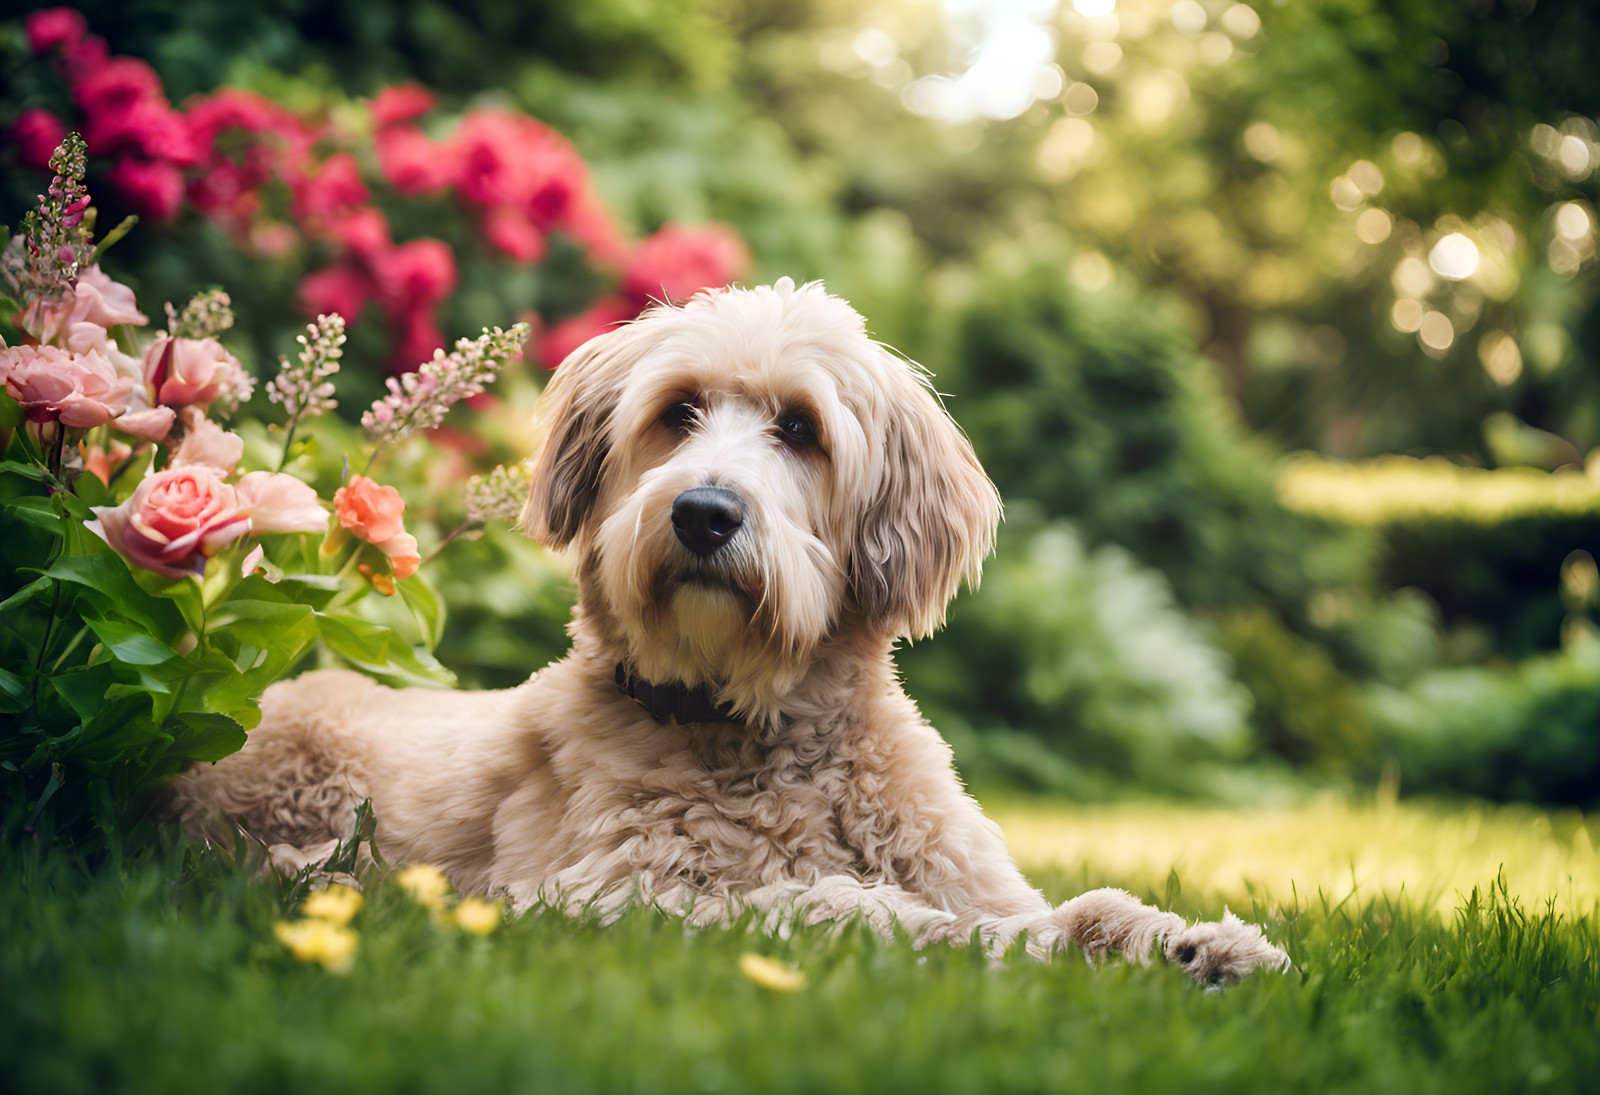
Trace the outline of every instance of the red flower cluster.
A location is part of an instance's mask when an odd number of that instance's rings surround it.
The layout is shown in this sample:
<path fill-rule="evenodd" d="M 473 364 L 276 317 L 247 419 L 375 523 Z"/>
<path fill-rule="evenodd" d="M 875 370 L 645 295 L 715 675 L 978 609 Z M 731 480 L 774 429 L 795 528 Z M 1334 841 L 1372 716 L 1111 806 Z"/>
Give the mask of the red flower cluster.
<path fill-rule="evenodd" d="M 201 156 L 186 119 L 166 100 L 160 79 L 145 61 L 124 57 L 111 58 L 104 39 L 87 35 L 87 24 L 80 14 L 65 7 L 32 13 L 26 21 L 27 38 L 35 55 L 55 51 L 59 69 L 83 115 L 82 134 L 94 153 L 116 157 L 109 176 L 131 206 L 144 215 L 160 220 L 172 218 L 181 206 L 184 190 L 183 169 L 197 165 Z M 61 122 L 44 111 L 29 111 L 13 126 L 12 135 L 23 147 L 24 162 L 33 162 L 49 134 L 66 132 Z"/>
<path fill-rule="evenodd" d="M 692 230 L 669 223 L 634 249 L 623 270 L 619 293 L 602 299 L 583 313 L 553 325 L 546 331 L 540 347 L 540 358 L 548 368 L 556 368 L 574 349 L 617 324 L 629 320 L 654 303 L 671 303 L 685 300 L 704 288 L 719 288 L 737 280 L 749 267 L 749 256 L 741 238 L 731 227 L 715 224 Z"/>
<path fill-rule="evenodd" d="M 254 254 L 277 258 L 309 240 L 330 249 L 333 262 L 304 276 L 298 289 L 301 306 L 311 315 L 339 312 L 351 324 L 375 301 L 394 333 L 396 367 L 412 369 L 443 343 L 434 311 L 457 287 L 457 266 L 451 247 L 439 240 L 419 239 L 396 244 L 350 150 L 318 158 L 316 146 L 331 134 L 254 93 L 226 88 L 172 109 L 157 75 L 143 60 L 109 56 L 104 39 L 88 36 L 84 17 L 67 7 L 29 15 L 27 37 L 35 54 L 51 53 L 84 116 L 82 130 L 92 154 L 116 157 L 107 178 L 131 207 L 156 220 L 171 219 L 188 203 Z M 558 232 L 582 245 L 593 263 L 621 274 L 619 289 L 582 314 L 551 327 L 539 355 L 552 368 L 582 341 L 642 311 L 652 300 L 678 300 L 738 278 L 749 262 L 742 242 L 732 230 L 718 225 L 694 231 L 669 225 L 631 251 L 594 188 L 586 165 L 569 141 L 533 117 L 497 110 L 470 112 L 447 138 L 435 141 L 415 121 L 437 105 L 433 94 L 413 84 L 382 90 L 371 103 L 376 157 L 384 178 L 402 195 L 453 194 L 472 213 L 487 243 L 518 264 L 535 264 L 545 257 L 548 236 Z M 62 121 L 36 109 L 20 116 L 8 132 L 24 163 L 42 165 L 64 134 Z M 273 211 L 263 197 L 275 180 L 291 194 L 288 210 Z"/>

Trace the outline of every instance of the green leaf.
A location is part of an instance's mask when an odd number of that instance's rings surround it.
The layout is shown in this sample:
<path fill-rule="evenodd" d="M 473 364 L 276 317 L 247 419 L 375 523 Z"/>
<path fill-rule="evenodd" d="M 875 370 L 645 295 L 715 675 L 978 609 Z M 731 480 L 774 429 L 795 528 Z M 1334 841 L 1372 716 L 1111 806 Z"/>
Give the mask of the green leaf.
<path fill-rule="evenodd" d="M 240 750 L 247 738 L 245 727 L 225 714 L 186 712 L 174 718 L 173 740 L 169 755 L 178 758 L 203 762 L 214 762 Z"/>
<path fill-rule="evenodd" d="M 0 461 L 0 474 L 8 474 L 20 476 L 38 482 L 42 482 L 45 474 L 44 470 L 36 465 L 12 460 Z M 0 421 L 0 428 L 15 428 L 14 424 Z M 0 418 L 3 418 L 3 408 L 0 408 Z M 15 406 L 14 400 L 11 405 Z"/>
<path fill-rule="evenodd" d="M 64 672 L 50 678 L 50 685 L 83 721 L 91 720 L 105 703 L 108 691 L 112 683 L 113 668 L 109 662 Z"/>
<path fill-rule="evenodd" d="M 396 583 L 398 591 L 409 608 L 420 629 L 424 644 L 431 653 L 442 639 L 445 623 L 445 611 L 442 601 L 435 590 L 419 574 Z"/>
<path fill-rule="evenodd" d="M 130 232 L 139 220 L 139 216 L 130 214 L 104 235 L 96 246 L 91 259 L 91 263 L 98 263 L 102 255 Z"/>
<path fill-rule="evenodd" d="M 64 518 L 49 498 L 37 496 L 24 496 L 8 499 L 5 503 L 5 509 L 18 520 L 58 535 L 63 533 Z"/>
<path fill-rule="evenodd" d="M 0 385 L 0 428 L 13 429 L 19 428 L 25 420 L 25 412 L 18 402 Z M 5 470 L 4 465 L 0 465 L 0 470 Z"/>
<path fill-rule="evenodd" d="M 146 592 L 135 579 L 126 562 L 112 551 L 104 550 L 85 555 L 65 556 L 57 560 L 44 574 L 50 577 L 74 583 L 99 595 L 97 605 L 105 615 L 111 612 L 143 626 L 150 634 L 166 638 L 175 638 L 183 628 L 182 618 L 173 605 Z"/>
<path fill-rule="evenodd" d="M 289 642 L 311 642 L 317 634 L 314 610 L 307 605 L 230 597 L 214 608 L 211 614 L 208 633 L 226 632 L 247 643 L 260 647 L 268 647 Z"/>
<path fill-rule="evenodd" d="M 15 593 L 0 603 L 0 613 L 15 609 L 31 600 L 38 598 L 51 589 L 54 583 L 52 579 L 47 577 L 40 577 L 24 586 Z"/>
<path fill-rule="evenodd" d="M 400 685 L 450 686 L 456 678 L 428 653 L 415 650 L 391 629 L 356 618 L 317 613 L 318 631 L 327 647 L 354 667 L 388 683 Z"/>
<path fill-rule="evenodd" d="M 122 620 L 98 618 L 86 613 L 84 620 L 114 657 L 123 662 L 133 665 L 154 665 L 179 657 L 170 646 L 149 634 L 147 630 Z"/>
<path fill-rule="evenodd" d="M 27 679 L 0 668 L 0 713 L 15 714 L 27 709 L 31 704 L 30 687 Z"/>

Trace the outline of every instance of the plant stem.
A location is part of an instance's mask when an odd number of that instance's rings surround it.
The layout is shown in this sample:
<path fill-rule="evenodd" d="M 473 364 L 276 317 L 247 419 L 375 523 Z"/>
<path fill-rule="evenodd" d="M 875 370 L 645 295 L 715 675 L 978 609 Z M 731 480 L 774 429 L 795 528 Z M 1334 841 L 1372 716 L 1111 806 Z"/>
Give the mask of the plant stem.
<path fill-rule="evenodd" d="M 425 557 L 421 561 L 419 567 L 429 562 L 437 556 L 454 540 L 460 535 L 472 528 L 480 526 L 481 522 L 469 520 L 462 523 L 455 528 Z"/>

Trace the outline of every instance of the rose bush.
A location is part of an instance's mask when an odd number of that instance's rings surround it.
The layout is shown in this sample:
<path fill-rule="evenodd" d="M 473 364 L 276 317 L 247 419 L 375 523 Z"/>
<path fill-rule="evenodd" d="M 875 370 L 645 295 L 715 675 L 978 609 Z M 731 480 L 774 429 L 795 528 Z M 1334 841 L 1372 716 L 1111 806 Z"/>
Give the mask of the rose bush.
<path fill-rule="evenodd" d="M 217 290 L 199 294 L 142 347 L 136 329 L 148 323 L 132 292 L 95 266 L 82 138 L 70 133 L 53 157 L 50 190 L 0 256 L 1 305 L 28 341 L 0 348 L 0 512 L 8 532 L 0 540 L 0 716 L 0 801 L 29 829 L 79 841 L 122 839 L 129 817 L 154 782 L 196 760 L 215 760 L 239 747 L 259 717 L 260 692 L 309 658 L 350 665 L 391 682 L 446 684 L 451 678 L 428 653 L 441 631 L 442 608 L 422 577 L 418 540 L 403 528 L 404 499 L 372 470 L 417 430 L 436 426 L 453 404 L 481 392 L 528 338 L 525 324 L 435 353 L 366 412 L 371 426 L 364 446 L 337 427 L 313 429 L 311 420 L 331 409 L 345 328 L 337 315 L 320 316 L 265 388 L 286 418 L 274 433 L 248 417 L 225 420 L 252 397 L 255 383 L 220 339 L 234 321 L 228 297 Z M 392 596 L 410 612 L 415 643 L 366 610 L 365 597 L 374 591 Z M 362 475 L 347 472 L 351 452 L 364 459 Z M 339 456 L 338 464 L 310 459 L 315 452 Z"/>

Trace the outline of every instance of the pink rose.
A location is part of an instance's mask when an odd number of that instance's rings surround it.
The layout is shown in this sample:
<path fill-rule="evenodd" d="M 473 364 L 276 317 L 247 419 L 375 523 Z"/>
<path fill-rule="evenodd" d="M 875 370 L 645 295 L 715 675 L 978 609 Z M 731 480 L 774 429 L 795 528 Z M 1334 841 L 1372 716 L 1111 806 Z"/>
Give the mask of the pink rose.
<path fill-rule="evenodd" d="M 400 534 L 403 530 L 402 523 L 405 503 L 396 489 L 390 486 L 381 486 L 372 479 L 358 475 L 336 491 L 334 498 L 335 509 L 340 525 L 368 543 L 379 544 Z"/>
<path fill-rule="evenodd" d="M 449 245 L 440 240 L 423 238 L 409 241 L 395 248 L 377 269 L 386 310 L 398 311 L 419 303 L 434 303 L 449 297 L 456 287 L 458 276 L 454 255 Z"/>
<path fill-rule="evenodd" d="M 83 460 L 85 471 L 94 475 L 108 486 L 115 470 L 132 455 L 132 448 L 123 442 L 112 440 L 107 447 L 88 446 L 83 442 L 79 441 L 79 450 Z"/>
<path fill-rule="evenodd" d="M 132 387 L 131 381 L 118 375 L 110 363 L 96 351 L 80 355 L 52 346 L 20 346 L 0 349 L 0 378 L 13 398 L 26 409 L 29 422 L 58 421 L 71 428 L 90 428 L 110 422 L 127 409 Z"/>
<path fill-rule="evenodd" d="M 328 526 L 328 513 L 314 489 L 291 474 L 256 471 L 245 474 L 235 486 L 241 505 L 250 518 L 252 531 L 257 533 L 298 532 L 326 533 Z"/>
<path fill-rule="evenodd" d="M 243 454 L 244 440 L 199 414 L 197 408 L 185 407 L 183 417 L 187 428 L 182 440 L 172 454 L 168 467 L 205 466 L 225 477 L 232 474 Z"/>
<path fill-rule="evenodd" d="M 72 322 L 90 322 L 106 328 L 120 324 L 143 325 L 148 322 L 147 317 L 137 310 L 135 295 L 131 289 L 112 280 L 101 271 L 97 264 L 84 269 L 79 275 L 76 286 L 76 303 L 72 315 Z"/>
<path fill-rule="evenodd" d="M 380 211 L 369 206 L 351 210 L 348 214 L 330 218 L 324 226 L 325 231 L 357 257 L 369 263 L 378 262 L 393 249 L 388 221 Z"/>
<path fill-rule="evenodd" d="M 164 337 L 151 344 L 144 356 L 145 379 L 155 393 L 156 402 L 170 406 L 211 403 L 243 373 L 242 365 L 214 339 L 193 339 Z"/>
<path fill-rule="evenodd" d="M 160 442 L 165 440 L 169 434 L 175 418 L 175 411 L 169 407 L 138 407 L 130 410 L 117 418 L 113 424 L 116 429 L 136 437 L 153 442 Z"/>
<path fill-rule="evenodd" d="M 146 478 L 121 507 L 94 507 L 95 519 L 84 524 L 133 565 L 169 578 L 203 577 L 207 559 L 250 531 L 249 517 L 243 512 L 237 492 L 221 480 L 214 470 L 204 466 L 165 469 Z"/>

